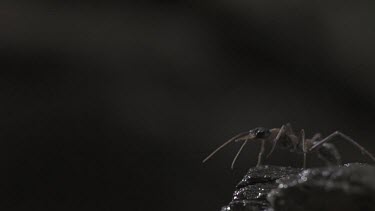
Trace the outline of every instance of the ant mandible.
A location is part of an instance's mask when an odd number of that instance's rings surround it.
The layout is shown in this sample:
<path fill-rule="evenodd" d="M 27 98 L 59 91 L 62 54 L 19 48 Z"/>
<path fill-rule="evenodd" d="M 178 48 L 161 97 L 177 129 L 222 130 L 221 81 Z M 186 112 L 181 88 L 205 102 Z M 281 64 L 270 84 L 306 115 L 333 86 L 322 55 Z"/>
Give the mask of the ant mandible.
<path fill-rule="evenodd" d="M 294 132 L 290 123 L 287 123 L 280 128 L 266 129 L 268 128 L 258 127 L 249 131 L 240 133 L 230 139 L 220 146 L 204 159 L 203 164 L 221 149 L 225 146 L 233 141 L 237 142 L 240 141 L 244 141 L 232 162 L 231 167 L 232 169 L 239 155 L 246 144 L 251 140 L 261 140 L 261 148 L 258 156 L 257 167 L 261 165 L 263 160 L 263 156 L 265 149 L 265 143 L 272 143 L 272 148 L 266 157 L 268 158 L 273 152 L 276 146 L 289 150 L 292 152 L 303 153 L 303 168 L 306 168 L 306 159 L 307 153 L 313 152 L 317 152 L 319 158 L 325 161 L 327 165 L 339 165 L 341 161 L 340 155 L 334 144 L 326 143 L 334 137 L 339 136 L 348 141 L 361 150 L 362 153 L 368 155 L 375 162 L 375 157 L 361 145 L 348 136 L 338 131 L 336 131 L 323 139 L 322 138 L 320 133 L 316 133 L 311 139 L 305 138 L 305 133 L 303 129 L 300 132 L 298 137 Z"/>

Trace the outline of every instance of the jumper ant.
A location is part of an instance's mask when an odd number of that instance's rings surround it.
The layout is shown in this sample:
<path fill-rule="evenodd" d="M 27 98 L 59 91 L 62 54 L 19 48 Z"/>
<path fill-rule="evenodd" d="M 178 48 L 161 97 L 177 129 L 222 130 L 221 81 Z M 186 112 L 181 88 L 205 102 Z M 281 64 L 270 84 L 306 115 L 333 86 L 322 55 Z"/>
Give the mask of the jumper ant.
<path fill-rule="evenodd" d="M 327 165 L 341 165 L 341 160 L 339 152 L 333 144 L 327 142 L 334 137 L 339 136 L 351 143 L 361 150 L 362 154 L 366 154 L 375 162 L 375 157 L 361 145 L 348 136 L 337 130 L 328 136 L 322 139 L 321 134 L 317 132 L 311 139 L 305 138 L 305 130 L 303 128 L 297 136 L 294 132 L 290 123 L 287 123 L 280 128 L 266 129 L 268 128 L 258 127 L 249 131 L 240 133 L 230 139 L 220 146 L 204 159 L 203 163 L 209 159 L 217 152 L 225 146 L 233 141 L 237 142 L 240 141 L 244 141 L 232 162 L 231 169 L 232 169 L 240 153 L 249 140 L 261 140 L 261 148 L 258 156 L 257 167 L 262 164 L 266 141 L 272 144 L 272 148 L 265 158 L 267 158 L 272 154 L 276 146 L 289 150 L 292 152 L 303 153 L 303 168 L 306 168 L 306 154 L 312 152 L 317 152 L 319 158 L 326 162 Z"/>

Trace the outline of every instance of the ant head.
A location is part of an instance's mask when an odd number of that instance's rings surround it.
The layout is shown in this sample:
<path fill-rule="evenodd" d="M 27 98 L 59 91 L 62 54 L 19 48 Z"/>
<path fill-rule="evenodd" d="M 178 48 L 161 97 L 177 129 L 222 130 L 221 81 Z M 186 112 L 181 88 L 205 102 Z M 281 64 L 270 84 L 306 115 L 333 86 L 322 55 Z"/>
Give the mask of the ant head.
<path fill-rule="evenodd" d="M 271 131 L 269 129 L 261 127 L 258 127 L 253 129 L 249 132 L 252 134 L 257 138 L 266 138 L 271 135 Z"/>

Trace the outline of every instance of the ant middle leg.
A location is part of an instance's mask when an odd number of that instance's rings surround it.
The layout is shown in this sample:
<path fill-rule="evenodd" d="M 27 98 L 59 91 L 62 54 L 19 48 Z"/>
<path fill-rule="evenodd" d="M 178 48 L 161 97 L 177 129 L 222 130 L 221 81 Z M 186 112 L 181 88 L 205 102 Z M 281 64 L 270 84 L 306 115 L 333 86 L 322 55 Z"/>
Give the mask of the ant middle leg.
<path fill-rule="evenodd" d="M 309 151 L 309 149 L 308 148 L 312 146 L 316 141 L 321 139 L 321 134 L 319 133 L 314 134 L 314 136 L 310 139 L 305 139 L 305 133 L 303 129 L 301 131 L 301 135 L 300 135 L 302 146 L 302 150 L 304 155 L 303 168 L 306 168 L 306 160 L 307 154 Z"/>

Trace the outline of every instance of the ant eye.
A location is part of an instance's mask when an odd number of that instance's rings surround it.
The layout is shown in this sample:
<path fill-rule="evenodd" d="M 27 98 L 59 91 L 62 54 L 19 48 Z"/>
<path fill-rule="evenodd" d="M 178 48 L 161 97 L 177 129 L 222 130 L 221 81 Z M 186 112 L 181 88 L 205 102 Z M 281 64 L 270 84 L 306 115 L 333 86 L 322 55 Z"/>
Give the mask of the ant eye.
<path fill-rule="evenodd" d="M 259 127 L 260 128 L 256 128 L 252 130 L 251 129 L 251 133 L 257 137 L 258 138 L 265 138 L 265 137 L 270 135 L 270 131 L 269 130 L 265 128 Z"/>
<path fill-rule="evenodd" d="M 261 138 L 265 136 L 265 131 L 257 131 L 256 136 L 256 137 Z"/>

